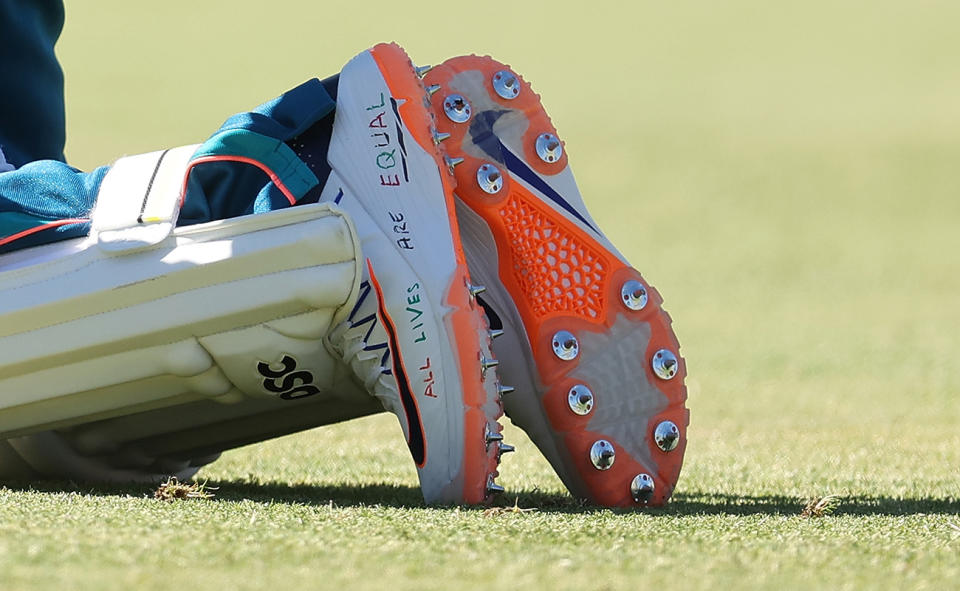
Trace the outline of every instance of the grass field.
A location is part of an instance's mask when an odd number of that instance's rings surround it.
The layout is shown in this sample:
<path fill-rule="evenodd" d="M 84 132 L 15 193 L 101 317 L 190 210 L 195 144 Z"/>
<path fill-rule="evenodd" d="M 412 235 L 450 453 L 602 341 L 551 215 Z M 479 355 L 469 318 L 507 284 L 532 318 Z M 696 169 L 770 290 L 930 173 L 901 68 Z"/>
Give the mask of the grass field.
<path fill-rule="evenodd" d="M 583 507 L 573 500 L 521 432 L 510 427 L 506 440 L 519 448 L 501 466 L 507 502 L 535 512 L 489 514 L 477 509 L 426 509 L 393 416 L 382 415 L 234 451 L 199 474 L 217 489 L 214 500 L 155 502 L 150 488 L 100 489 L 61 483 L 0 491 L 0 589 L 382 589 L 719 589 L 729 588 L 960 589 L 960 231 L 960 76 L 958 72 L 960 4 L 944 0 L 775 3 L 758 1 L 521 4 L 356 3 L 333 11 L 313 2 L 271 1 L 269 15 L 242 9 L 240 3 L 177 1 L 144 6 L 129 2 L 70 2 L 60 53 L 67 75 L 69 159 L 87 169 L 121 155 L 201 140 L 228 117 L 313 75 L 331 74 L 355 53 L 380 40 L 397 40 L 421 63 L 464 52 L 489 53 L 514 65 L 539 90 L 567 146 L 580 185 L 597 221 L 664 296 L 688 361 L 691 418 L 686 464 L 672 503 L 666 509 L 627 513 Z M 833 515 L 801 518 L 807 498 L 833 494 L 841 500 Z"/>

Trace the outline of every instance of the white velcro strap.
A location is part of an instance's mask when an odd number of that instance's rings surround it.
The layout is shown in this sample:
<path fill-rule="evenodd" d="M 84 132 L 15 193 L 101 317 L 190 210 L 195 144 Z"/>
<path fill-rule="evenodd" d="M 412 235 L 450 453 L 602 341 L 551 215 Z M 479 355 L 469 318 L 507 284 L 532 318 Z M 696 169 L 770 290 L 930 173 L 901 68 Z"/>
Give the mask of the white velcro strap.
<path fill-rule="evenodd" d="M 101 248 L 113 252 L 131 252 L 157 244 L 167 238 L 175 227 L 181 204 L 184 176 L 192 156 L 199 145 L 190 145 L 171 149 L 122 158 L 113 165 L 101 184 L 96 206 L 92 214 L 92 230 Z"/>

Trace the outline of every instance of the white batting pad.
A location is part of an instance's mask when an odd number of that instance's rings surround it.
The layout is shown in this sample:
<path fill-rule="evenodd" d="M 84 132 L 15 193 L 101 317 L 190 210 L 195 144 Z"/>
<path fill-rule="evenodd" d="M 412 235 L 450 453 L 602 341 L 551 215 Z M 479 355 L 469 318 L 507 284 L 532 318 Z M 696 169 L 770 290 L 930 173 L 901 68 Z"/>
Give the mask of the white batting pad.
<path fill-rule="evenodd" d="M 53 258 L 41 253 L 36 264 L 24 264 L 5 272 L 0 258 L 0 435 L 14 435 L 204 399 L 233 402 L 249 397 L 300 398 L 329 388 L 331 360 L 317 335 L 323 335 L 340 309 L 354 298 L 359 278 L 358 249 L 351 222 L 326 205 L 309 205 L 274 212 L 180 228 L 156 244 L 123 251 L 100 249 L 96 233 L 65 256 Z"/>

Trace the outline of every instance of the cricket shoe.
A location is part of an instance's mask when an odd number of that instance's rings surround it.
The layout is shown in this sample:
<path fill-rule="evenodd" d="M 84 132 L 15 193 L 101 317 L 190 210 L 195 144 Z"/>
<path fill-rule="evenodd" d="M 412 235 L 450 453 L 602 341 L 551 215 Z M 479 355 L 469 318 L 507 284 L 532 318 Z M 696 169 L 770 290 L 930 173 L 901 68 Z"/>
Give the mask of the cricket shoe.
<path fill-rule="evenodd" d="M 457 214 L 470 273 L 489 288 L 481 298 L 492 327 L 505 332 L 495 343 L 501 377 L 517 389 L 504 397 L 505 413 L 531 437 L 573 494 L 605 506 L 661 505 L 669 498 L 681 470 L 689 415 L 685 405 L 685 365 L 660 296 L 609 242 L 586 210 L 567 161 L 567 153 L 539 99 L 528 84 L 510 68 L 487 57 L 454 57 L 424 74 L 439 132 L 450 136 L 443 144 L 457 181 Z"/>
<path fill-rule="evenodd" d="M 498 389 L 499 385 L 486 316 L 475 298 L 480 289 L 470 282 L 455 215 L 453 179 L 440 154 L 426 90 L 404 51 L 398 45 L 381 44 L 357 56 L 344 67 L 337 83 L 337 107 L 326 160 L 332 170 L 318 200 L 335 204 L 350 216 L 356 227 L 365 261 L 361 295 L 349 319 L 333 330 L 327 342 L 385 407 L 398 416 L 418 471 L 424 497 L 427 503 L 482 503 L 502 488 L 494 482 L 503 445 L 499 417 L 503 414 Z M 314 154 L 322 154 L 326 146 L 314 145 L 310 129 L 290 144 L 304 162 L 310 163 Z"/>

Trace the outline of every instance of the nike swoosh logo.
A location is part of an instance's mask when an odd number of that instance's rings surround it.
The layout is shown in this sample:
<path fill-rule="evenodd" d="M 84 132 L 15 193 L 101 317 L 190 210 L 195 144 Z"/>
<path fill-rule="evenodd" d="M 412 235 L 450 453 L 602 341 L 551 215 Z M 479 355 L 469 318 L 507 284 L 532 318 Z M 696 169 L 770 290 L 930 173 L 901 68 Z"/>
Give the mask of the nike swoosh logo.
<path fill-rule="evenodd" d="M 598 230 L 591 225 L 568 201 L 547 183 L 519 157 L 506 147 L 493 131 L 493 127 L 497 120 L 509 111 L 485 111 L 474 116 L 469 131 L 471 141 L 492 159 L 502 164 L 517 177 L 523 180 L 557 205 L 595 232 L 599 234 Z"/>
<path fill-rule="evenodd" d="M 425 435 L 419 409 L 402 360 L 399 343 L 395 326 L 386 309 L 382 290 L 376 278 L 371 261 L 366 260 L 371 282 L 378 298 L 378 314 L 388 337 L 393 369 L 393 375 L 397 383 L 401 403 L 407 420 L 408 446 L 418 468 L 422 468 L 425 464 L 426 458 L 426 448 Z"/>

